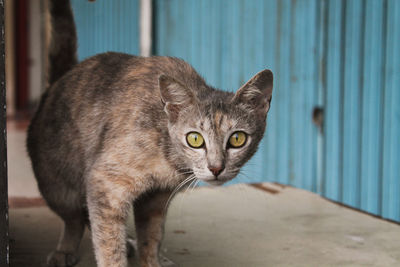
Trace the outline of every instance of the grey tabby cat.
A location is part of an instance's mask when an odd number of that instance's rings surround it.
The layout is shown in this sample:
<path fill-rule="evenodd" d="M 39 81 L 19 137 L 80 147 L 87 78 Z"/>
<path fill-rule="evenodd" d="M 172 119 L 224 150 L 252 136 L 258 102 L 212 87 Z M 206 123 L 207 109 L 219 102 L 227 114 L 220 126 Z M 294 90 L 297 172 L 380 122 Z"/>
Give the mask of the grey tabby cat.
<path fill-rule="evenodd" d="M 65 222 L 59 243 L 48 259 L 49 266 L 72 266 L 77 263 L 77 250 L 86 225 L 90 226 L 97 264 L 101 267 L 127 266 L 127 253 L 125 224 L 128 213 L 133 206 L 137 234 L 139 255 L 141 266 L 159 266 L 158 253 L 163 233 L 164 209 L 173 190 L 183 183 L 198 179 L 214 185 L 219 185 L 234 178 L 242 167 L 256 151 L 265 129 L 267 113 L 270 106 L 273 79 L 271 71 L 265 70 L 258 73 L 235 93 L 220 91 L 209 86 L 190 65 L 179 59 L 170 57 L 140 57 L 118 53 L 106 53 L 97 55 L 77 64 L 76 53 L 76 33 L 69 0 L 52 0 L 49 5 L 52 18 L 52 42 L 50 48 L 49 87 L 43 95 L 38 109 L 29 127 L 27 146 L 39 188 L 49 207 Z"/>

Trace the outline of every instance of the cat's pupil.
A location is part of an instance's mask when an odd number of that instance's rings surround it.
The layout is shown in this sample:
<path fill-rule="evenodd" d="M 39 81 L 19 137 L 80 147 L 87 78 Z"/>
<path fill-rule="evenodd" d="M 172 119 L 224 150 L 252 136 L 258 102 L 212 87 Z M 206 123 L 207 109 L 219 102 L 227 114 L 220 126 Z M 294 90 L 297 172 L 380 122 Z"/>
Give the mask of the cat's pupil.
<path fill-rule="evenodd" d="M 195 142 L 197 142 L 198 136 L 196 135 L 194 136 Z"/>

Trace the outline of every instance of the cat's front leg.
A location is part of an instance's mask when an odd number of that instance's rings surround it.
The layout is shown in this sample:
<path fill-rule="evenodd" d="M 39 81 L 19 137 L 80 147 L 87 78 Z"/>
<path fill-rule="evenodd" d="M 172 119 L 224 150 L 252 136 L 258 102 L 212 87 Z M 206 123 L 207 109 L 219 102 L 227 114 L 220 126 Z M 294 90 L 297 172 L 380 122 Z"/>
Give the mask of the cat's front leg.
<path fill-rule="evenodd" d="M 166 206 L 171 193 L 170 191 L 156 191 L 147 194 L 134 202 L 134 214 L 138 243 L 138 247 L 141 267 L 157 267 L 161 266 L 159 262 L 159 253 L 160 243 L 163 237 L 164 224 L 167 208 Z"/>
<path fill-rule="evenodd" d="M 135 180 L 129 177 L 110 175 L 106 172 L 98 171 L 94 171 L 87 183 L 87 201 L 91 226 L 92 240 L 95 252 L 96 259 L 98 267 L 123 267 L 127 266 L 126 244 L 126 221 L 128 213 L 131 209 L 133 199 L 139 195 L 140 185 L 135 185 Z"/>

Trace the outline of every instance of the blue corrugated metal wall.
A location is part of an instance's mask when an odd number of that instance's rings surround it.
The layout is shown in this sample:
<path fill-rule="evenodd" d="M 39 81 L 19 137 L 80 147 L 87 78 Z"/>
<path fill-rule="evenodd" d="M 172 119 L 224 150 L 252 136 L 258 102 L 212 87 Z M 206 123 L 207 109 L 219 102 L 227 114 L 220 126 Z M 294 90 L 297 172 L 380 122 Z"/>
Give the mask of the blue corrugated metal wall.
<path fill-rule="evenodd" d="M 324 196 L 400 222 L 400 108 L 392 104 L 400 102 L 400 2 L 395 0 L 383 1 L 360 1 L 329 1 L 326 8 L 327 26 L 327 41 L 325 46 L 326 62 L 326 81 L 324 85 L 326 118 L 324 142 Z"/>
<path fill-rule="evenodd" d="M 80 60 L 102 52 L 113 51 L 123 52 L 133 54 L 139 54 L 139 0 L 102 0 L 94 2 L 90 2 L 86 0 L 71 0 L 72 6 L 77 27 L 78 39 L 78 56 Z"/>
<path fill-rule="evenodd" d="M 177 56 L 189 61 L 211 84 L 225 90 L 235 90 L 255 73 L 264 68 L 271 68 L 275 75 L 275 89 L 272 106 L 269 116 L 267 133 L 258 153 L 245 169 L 246 176 L 239 181 L 275 181 L 296 186 L 319 193 L 329 198 L 399 222 L 400 220 L 400 0 L 354 0 L 350 1 L 288 0 L 249 1 L 239 0 L 155 0 L 154 5 L 155 10 L 154 45 L 156 54 Z M 312 123 L 311 116 L 314 106 L 321 106 L 326 110 L 323 135 Z"/>

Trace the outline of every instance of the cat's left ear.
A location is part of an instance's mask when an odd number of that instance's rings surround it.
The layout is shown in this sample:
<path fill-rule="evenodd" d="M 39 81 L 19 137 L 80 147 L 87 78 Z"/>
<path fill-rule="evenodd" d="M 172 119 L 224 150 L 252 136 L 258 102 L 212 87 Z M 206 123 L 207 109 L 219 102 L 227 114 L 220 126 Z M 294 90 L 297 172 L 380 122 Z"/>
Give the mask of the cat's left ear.
<path fill-rule="evenodd" d="M 266 115 L 269 110 L 272 97 L 273 85 L 273 73 L 269 70 L 263 70 L 258 73 L 254 76 L 245 84 L 237 91 L 232 101 L 237 104 L 243 104 L 260 114 Z"/>
<path fill-rule="evenodd" d="M 175 122 L 177 119 L 181 110 L 188 106 L 193 104 L 196 100 L 194 93 L 190 89 L 183 85 L 178 81 L 171 77 L 164 75 L 159 75 L 159 87 L 161 95 L 161 99 L 164 105 L 164 109 L 168 116 L 171 122 Z"/>

